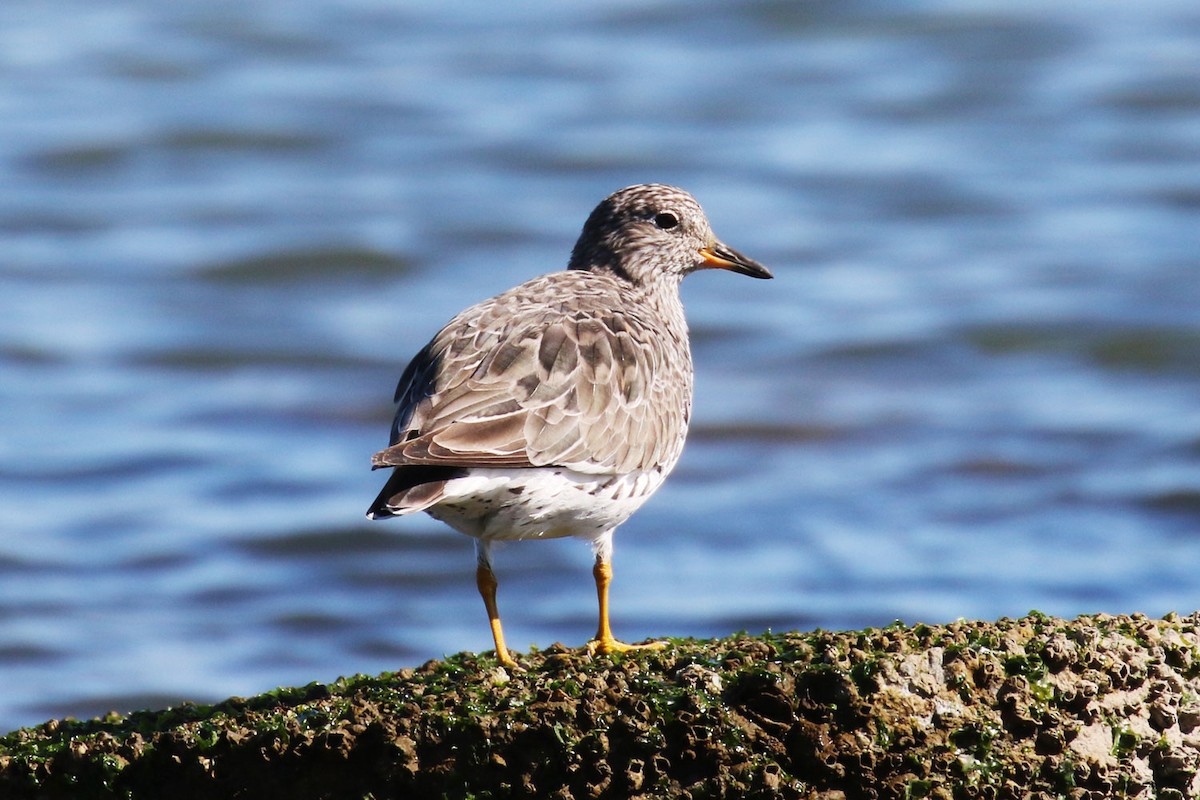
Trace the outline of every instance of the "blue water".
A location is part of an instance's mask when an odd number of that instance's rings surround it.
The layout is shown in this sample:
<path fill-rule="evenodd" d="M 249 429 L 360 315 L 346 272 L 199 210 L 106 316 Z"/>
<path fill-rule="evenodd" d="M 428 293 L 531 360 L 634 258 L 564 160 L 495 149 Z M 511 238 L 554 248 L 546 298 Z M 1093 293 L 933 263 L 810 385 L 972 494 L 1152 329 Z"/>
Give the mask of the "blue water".
<path fill-rule="evenodd" d="M 1200 9 L 1190 0 L 1120 4 L 677 2 L 447 4 L 360 0 L 161 3 L 17 0 L 0 5 L 0 680 L 0 730 L 57 717 L 215 699 L 359 672 L 375 673 L 492 645 L 473 581 L 472 543 L 425 517 L 371 524 L 361 516 L 384 478 L 368 470 L 370 454 L 387 442 L 393 384 L 408 358 L 459 308 L 562 264 L 588 211 L 611 190 L 643 180 L 677 183 L 698 195 L 723 240 L 774 268 L 773 283 L 708 272 L 685 285 L 698 375 L 692 436 L 676 475 L 616 536 L 614 626 L 624 639 L 1022 615 L 1195 610 L 1200 600 Z M 588 547 L 570 541 L 515 544 L 497 552 L 501 608 L 512 647 L 583 644 L 596 625 Z"/>

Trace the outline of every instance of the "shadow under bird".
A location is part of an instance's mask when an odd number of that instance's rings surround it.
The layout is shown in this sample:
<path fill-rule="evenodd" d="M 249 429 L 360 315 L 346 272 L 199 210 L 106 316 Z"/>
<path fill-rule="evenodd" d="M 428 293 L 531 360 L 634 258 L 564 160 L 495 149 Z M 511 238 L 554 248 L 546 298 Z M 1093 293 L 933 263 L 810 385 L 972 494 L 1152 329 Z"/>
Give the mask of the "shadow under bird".
<path fill-rule="evenodd" d="M 592 211 L 572 252 L 568 269 L 538 277 L 460 312 L 416 355 L 401 376 L 395 396 L 398 407 L 388 447 L 373 456 L 373 467 L 394 469 L 366 516 L 375 519 L 423 511 L 476 540 L 478 589 L 484 601 L 499 662 L 518 667 L 506 647 L 496 601 L 497 582 L 490 559 L 493 541 L 577 536 L 591 542 L 595 555 L 594 577 L 599 603 L 599 625 L 588 652 L 610 653 L 662 644 L 630 645 L 616 640 L 610 628 L 608 607 L 613 532 L 657 490 L 679 459 L 687 432 L 693 392 L 693 370 L 686 322 L 679 292 L 681 279 L 696 270 L 718 268 L 757 278 L 772 278 L 770 271 L 717 240 L 699 203 L 689 193 L 663 184 L 631 185 L 609 196 Z"/>

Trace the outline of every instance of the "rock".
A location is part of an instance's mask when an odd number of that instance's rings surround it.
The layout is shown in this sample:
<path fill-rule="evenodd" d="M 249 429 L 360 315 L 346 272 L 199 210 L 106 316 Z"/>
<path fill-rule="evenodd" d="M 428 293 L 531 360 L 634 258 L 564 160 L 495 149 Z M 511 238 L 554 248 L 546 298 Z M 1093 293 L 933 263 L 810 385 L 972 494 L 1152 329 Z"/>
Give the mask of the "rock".
<path fill-rule="evenodd" d="M 1151 620 L 1141 615 L 1084 617 L 1069 621 L 1032 614 L 1021 619 L 852 631 L 742 635 L 712 641 L 672 640 L 667 648 L 593 658 L 561 646 L 519 657 L 523 671 L 503 670 L 492 657 L 463 654 L 401 672 L 271 692 L 257 697 L 84 721 L 55 721 L 0 737 L 0 798 L 67 798 L 387 797 L 710 798 L 883 798 L 1200 797 L 1200 614 Z"/>

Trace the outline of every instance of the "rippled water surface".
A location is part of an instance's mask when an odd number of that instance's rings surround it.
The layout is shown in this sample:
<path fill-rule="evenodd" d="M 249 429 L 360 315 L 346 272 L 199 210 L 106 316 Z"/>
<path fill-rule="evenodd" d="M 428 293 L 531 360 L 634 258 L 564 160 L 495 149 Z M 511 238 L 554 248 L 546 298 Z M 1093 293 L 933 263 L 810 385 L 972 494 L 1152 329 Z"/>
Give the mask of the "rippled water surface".
<path fill-rule="evenodd" d="M 15 1 L 0 6 L 0 616 L 0 730 L 56 717 L 214 699 L 359 672 L 374 673 L 492 644 L 474 584 L 471 542 L 425 517 L 371 524 L 361 516 L 384 478 L 368 471 L 370 453 L 386 442 L 392 386 L 410 355 L 459 308 L 562 264 L 587 213 L 608 192 L 636 181 L 667 181 L 694 191 L 724 240 L 775 269 L 770 284 L 709 272 L 685 285 L 698 374 L 693 434 L 676 475 L 617 535 L 614 627 L 626 639 L 1024 614 L 1195 610 L 1200 594 L 1200 9 L 1185 0 L 1130 4 L 675 2 L 590 4 L 402 4 L 386 1 L 99 3 Z M 595 628 L 588 547 L 569 541 L 510 545 L 497 553 L 501 606 L 512 645 L 582 644 Z"/>

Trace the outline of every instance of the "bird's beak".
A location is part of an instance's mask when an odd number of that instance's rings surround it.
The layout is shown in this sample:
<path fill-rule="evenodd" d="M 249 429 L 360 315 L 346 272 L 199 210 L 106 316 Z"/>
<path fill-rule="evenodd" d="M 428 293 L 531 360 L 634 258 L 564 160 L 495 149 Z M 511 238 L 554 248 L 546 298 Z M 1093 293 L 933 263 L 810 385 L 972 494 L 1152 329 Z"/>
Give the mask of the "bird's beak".
<path fill-rule="evenodd" d="M 711 243 L 699 249 L 699 254 L 702 260 L 701 268 L 715 268 L 728 270 L 759 279 L 769 279 L 773 277 L 772 273 L 763 265 L 741 254 L 714 238 Z"/>

